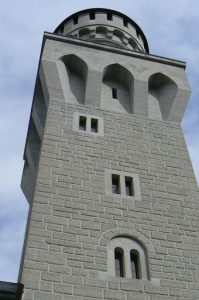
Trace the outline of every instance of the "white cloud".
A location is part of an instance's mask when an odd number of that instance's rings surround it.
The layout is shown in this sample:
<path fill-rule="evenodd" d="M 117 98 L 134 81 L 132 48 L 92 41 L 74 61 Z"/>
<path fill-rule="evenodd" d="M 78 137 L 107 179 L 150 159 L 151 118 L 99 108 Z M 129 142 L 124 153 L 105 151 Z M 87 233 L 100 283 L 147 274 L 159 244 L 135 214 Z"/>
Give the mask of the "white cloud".
<path fill-rule="evenodd" d="M 1 39 L 0 72 L 0 132 L 1 136 L 0 163 L 2 172 L 0 176 L 1 183 L 0 194 L 0 232 L 1 238 L 0 261 L 0 280 L 16 280 L 27 212 L 27 204 L 19 188 L 23 163 L 22 159 L 32 97 L 43 32 L 47 31 L 52 32 L 62 20 L 73 12 L 91 7 L 106 7 L 121 11 L 135 20 L 144 31 L 148 40 L 151 53 L 187 61 L 188 65 L 187 72 L 194 91 L 185 115 L 183 126 L 196 173 L 199 179 L 198 139 L 199 125 L 199 110 L 198 106 L 199 92 L 198 82 L 199 44 L 198 28 L 199 24 L 199 0 L 193 0 L 179 0 L 169 0 L 165 1 L 153 0 L 136 0 L 132 1 L 126 0 L 78 0 L 74 1 L 58 0 L 37 0 L 31 1 L 19 0 L 13 4 L 13 0 L 0 1 L 0 35 Z"/>

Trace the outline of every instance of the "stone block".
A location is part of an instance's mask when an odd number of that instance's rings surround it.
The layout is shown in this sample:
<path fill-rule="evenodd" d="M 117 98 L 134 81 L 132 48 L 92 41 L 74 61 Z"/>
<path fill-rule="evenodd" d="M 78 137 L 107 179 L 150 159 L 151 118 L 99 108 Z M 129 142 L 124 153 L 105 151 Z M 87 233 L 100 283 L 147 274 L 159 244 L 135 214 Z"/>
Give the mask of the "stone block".
<path fill-rule="evenodd" d="M 74 290 L 74 294 L 77 295 L 84 297 L 88 297 L 100 299 L 103 299 L 103 290 L 99 288 L 89 287 L 88 286 L 86 287 L 75 286 Z"/>

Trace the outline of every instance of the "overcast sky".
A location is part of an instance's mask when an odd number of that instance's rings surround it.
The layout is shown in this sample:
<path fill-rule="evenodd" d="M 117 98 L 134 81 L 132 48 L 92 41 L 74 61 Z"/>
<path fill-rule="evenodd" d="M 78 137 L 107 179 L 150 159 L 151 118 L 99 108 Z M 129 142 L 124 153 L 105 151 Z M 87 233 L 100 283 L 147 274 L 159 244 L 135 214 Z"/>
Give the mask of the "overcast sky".
<path fill-rule="evenodd" d="M 0 52 L 0 132 L 1 136 L 0 159 L 1 174 L 0 172 L 0 280 L 16 282 L 28 209 L 28 205 L 20 189 L 20 182 L 23 165 L 23 153 L 31 105 L 34 85 L 42 39 L 44 31 L 53 32 L 60 22 L 71 14 L 79 10 L 94 7 L 102 7 L 109 8 L 123 12 L 133 19 L 142 29 L 147 37 L 151 53 L 188 62 L 186 71 L 192 90 L 192 95 L 182 123 L 183 129 L 197 178 L 199 179 L 199 104 L 199 0 L 193 0 L 97 0 L 75 0 L 71 1 L 65 0 L 0 0 L 0 39 L 1 43 Z"/>

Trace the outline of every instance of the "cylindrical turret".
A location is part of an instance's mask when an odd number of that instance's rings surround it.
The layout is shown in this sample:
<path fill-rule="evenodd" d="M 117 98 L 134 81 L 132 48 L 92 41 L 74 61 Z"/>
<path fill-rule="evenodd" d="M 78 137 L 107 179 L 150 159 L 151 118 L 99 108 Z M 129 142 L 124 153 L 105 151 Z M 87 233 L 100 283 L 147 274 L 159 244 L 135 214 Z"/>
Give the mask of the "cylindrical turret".
<path fill-rule="evenodd" d="M 97 8 L 93 9 L 87 9 L 76 13 L 72 15 L 63 21 L 56 29 L 54 33 L 62 35 L 65 35 L 80 39 L 87 40 L 97 43 L 104 44 L 116 47 L 123 48 L 136 51 L 149 53 L 148 43 L 144 34 L 138 25 L 127 16 L 119 12 L 113 10 L 101 8 Z"/>

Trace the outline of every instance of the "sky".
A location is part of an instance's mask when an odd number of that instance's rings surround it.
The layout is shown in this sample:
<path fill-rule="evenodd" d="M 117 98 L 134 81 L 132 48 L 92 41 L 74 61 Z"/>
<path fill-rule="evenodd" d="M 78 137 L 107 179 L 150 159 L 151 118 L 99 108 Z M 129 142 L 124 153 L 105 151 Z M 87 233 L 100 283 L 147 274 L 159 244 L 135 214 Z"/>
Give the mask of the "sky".
<path fill-rule="evenodd" d="M 175 59 L 186 61 L 187 65 L 186 71 L 192 90 L 192 94 L 183 119 L 182 126 L 196 176 L 199 182 L 199 103 L 199 4 L 198 0 L 118 0 L 75 0 L 71 1 L 65 0 L 0 0 L 0 39 L 1 43 L 0 52 L 0 133 L 1 137 L 0 150 L 0 239 L 1 243 L 0 250 L 0 281 L 16 282 L 17 278 L 28 211 L 28 204 L 20 189 L 20 183 L 23 167 L 23 154 L 33 94 L 34 86 L 42 40 L 44 30 L 51 33 L 66 17 L 79 10 L 95 7 L 102 7 L 117 10 L 129 16 L 141 27 L 145 34 L 149 43 L 150 53 Z"/>

